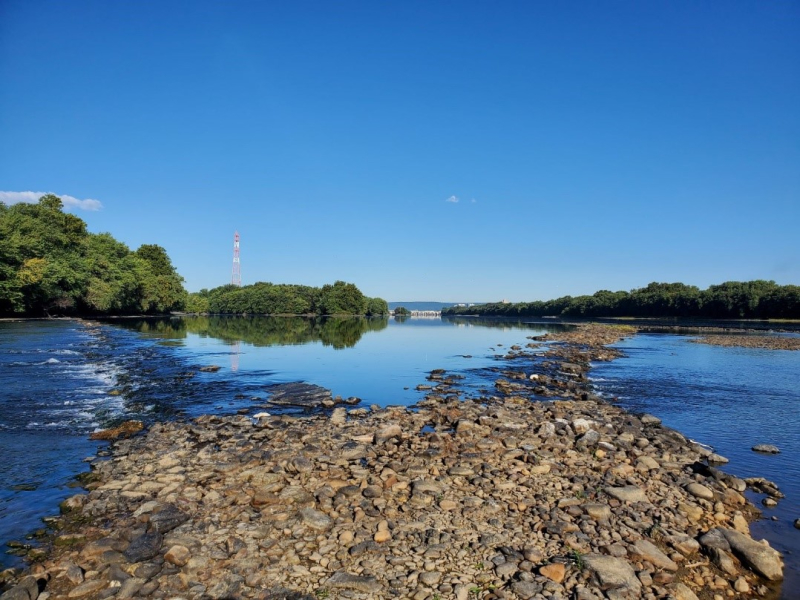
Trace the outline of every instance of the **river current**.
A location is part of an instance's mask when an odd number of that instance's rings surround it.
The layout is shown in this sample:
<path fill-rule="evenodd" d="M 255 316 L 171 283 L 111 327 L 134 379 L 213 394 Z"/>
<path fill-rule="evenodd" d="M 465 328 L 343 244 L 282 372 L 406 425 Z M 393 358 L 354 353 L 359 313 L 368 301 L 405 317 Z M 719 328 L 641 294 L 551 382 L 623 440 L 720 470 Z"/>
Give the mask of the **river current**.
<path fill-rule="evenodd" d="M 431 370 L 441 368 L 464 375 L 463 386 L 466 395 L 492 388 L 509 346 L 527 344 L 527 337 L 564 327 L 551 322 L 426 319 L 395 320 L 271 318 L 194 318 L 153 320 L 124 319 L 99 323 L 76 321 L 0 322 L 0 542 L 24 539 L 42 525 L 41 518 L 58 513 L 58 502 L 75 493 L 75 476 L 89 469 L 83 459 L 103 452 L 103 444 L 87 440 L 91 432 L 122 419 L 135 418 L 149 422 L 216 412 L 229 414 L 265 403 L 271 384 L 302 381 L 330 388 L 335 395 L 359 397 L 365 405 L 412 405 L 425 394 L 417 389 Z M 691 335 L 641 334 L 618 344 L 626 357 L 596 366 L 591 373 L 597 392 L 633 411 L 651 413 L 692 439 L 708 445 L 731 460 L 725 469 L 741 477 L 760 476 L 776 482 L 787 495 L 774 509 L 763 508 L 765 519 L 752 526 L 754 537 L 765 537 L 786 556 L 785 598 L 800 587 L 800 532 L 791 525 L 800 515 L 800 352 L 720 347 L 691 343 Z M 778 445 L 781 455 L 761 455 L 749 449 L 760 442 Z M 20 564 L 17 558 L 0 551 L 0 566 Z M 201 373 L 200 366 L 220 366 L 217 373 Z"/>

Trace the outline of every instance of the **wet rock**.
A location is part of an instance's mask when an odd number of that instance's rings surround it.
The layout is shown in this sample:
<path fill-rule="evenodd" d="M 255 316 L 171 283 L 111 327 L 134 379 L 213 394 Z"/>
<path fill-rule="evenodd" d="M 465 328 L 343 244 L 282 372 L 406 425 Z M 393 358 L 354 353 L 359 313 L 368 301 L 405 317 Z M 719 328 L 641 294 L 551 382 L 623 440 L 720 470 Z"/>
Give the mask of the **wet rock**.
<path fill-rule="evenodd" d="M 280 384 L 267 387 L 267 390 L 270 394 L 268 401 L 271 404 L 282 406 L 295 406 L 307 408 L 321 408 L 325 404 L 333 401 L 331 391 L 320 386 L 299 382 Z"/>
<path fill-rule="evenodd" d="M 133 540 L 123 554 L 125 558 L 128 562 L 135 563 L 141 562 L 152 558 L 159 554 L 163 538 L 161 534 L 157 532 L 152 532 L 144 534 Z"/>
<path fill-rule="evenodd" d="M 759 444 L 752 447 L 752 450 L 756 452 L 770 454 L 778 454 L 781 452 L 777 446 L 769 444 Z"/>
<path fill-rule="evenodd" d="M 207 365 L 209 366 L 204 366 L 197 369 L 201 372 L 215 372 L 219 371 L 222 367 L 215 365 Z"/>
<path fill-rule="evenodd" d="M 771 581 L 778 581 L 783 579 L 783 566 L 780 553 L 766 545 L 758 542 L 734 530 L 719 528 L 721 533 L 729 543 L 732 551 L 744 564 L 760 575 Z"/>

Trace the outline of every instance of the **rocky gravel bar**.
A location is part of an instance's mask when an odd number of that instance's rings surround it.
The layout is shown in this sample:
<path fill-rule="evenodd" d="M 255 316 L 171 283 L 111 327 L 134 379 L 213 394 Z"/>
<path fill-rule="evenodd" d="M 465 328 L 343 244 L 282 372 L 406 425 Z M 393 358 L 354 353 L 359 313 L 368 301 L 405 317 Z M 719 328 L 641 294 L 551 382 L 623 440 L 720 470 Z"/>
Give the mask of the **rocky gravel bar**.
<path fill-rule="evenodd" d="M 783 350 L 800 350 L 800 337 L 785 337 L 761 335 L 707 335 L 691 341 L 698 343 L 730 347 L 740 347 Z"/>
<path fill-rule="evenodd" d="M 655 416 L 631 414 L 594 396 L 586 378 L 592 360 L 610 360 L 617 352 L 603 346 L 630 332 L 619 328 L 588 326 L 566 335 L 532 339 L 527 348 L 513 347 L 495 389 L 480 398 L 465 398 L 455 376 L 434 370 L 426 398 L 415 407 L 336 408 L 310 417 L 257 415 L 205 416 L 189 422 L 157 423 L 130 438 L 114 441 L 110 458 L 93 460 L 84 492 L 66 500 L 42 547 L 32 550 L 33 564 L 23 572 L 6 571 L 2 600 L 141 598 L 312 600 L 323 598 L 441 600 L 446 599 L 712 599 L 777 597 L 783 568 L 779 552 L 750 537 L 748 522 L 758 514 L 742 495 L 748 483 L 710 465 L 709 451 L 662 425 Z"/>

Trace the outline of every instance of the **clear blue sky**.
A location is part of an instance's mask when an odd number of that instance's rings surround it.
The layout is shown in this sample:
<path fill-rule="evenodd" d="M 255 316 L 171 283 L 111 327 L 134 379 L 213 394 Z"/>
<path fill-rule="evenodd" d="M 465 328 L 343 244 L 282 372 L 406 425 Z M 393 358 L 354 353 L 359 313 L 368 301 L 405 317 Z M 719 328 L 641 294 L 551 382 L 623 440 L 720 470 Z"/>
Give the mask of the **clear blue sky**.
<path fill-rule="evenodd" d="M 321 284 L 339 279 L 354 282 L 367 294 L 394 300 L 529 300 L 638 287 L 653 281 L 678 281 L 698 285 L 761 278 L 800 285 L 800 3 L 787 1 L 565 2 L 328 2 L 142 2 L 0 0 L 0 189 L 8 200 L 25 199 L 19 192 L 51 192 L 71 197 L 71 207 L 95 232 L 108 231 L 134 249 L 144 242 L 164 245 L 191 291 L 230 282 L 233 231 L 240 231 L 243 280 Z"/>

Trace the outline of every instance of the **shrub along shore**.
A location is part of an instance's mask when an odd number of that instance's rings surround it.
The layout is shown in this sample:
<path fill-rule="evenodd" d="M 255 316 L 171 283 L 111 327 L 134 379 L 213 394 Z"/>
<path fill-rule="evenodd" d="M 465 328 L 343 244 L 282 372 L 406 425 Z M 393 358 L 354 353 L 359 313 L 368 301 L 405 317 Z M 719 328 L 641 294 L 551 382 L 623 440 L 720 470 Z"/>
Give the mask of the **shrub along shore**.
<path fill-rule="evenodd" d="M 781 492 L 764 480 L 741 480 L 714 467 L 722 459 L 647 415 L 633 415 L 592 395 L 587 376 L 590 361 L 613 360 L 618 352 L 605 346 L 634 331 L 620 327 L 583 326 L 571 333 L 545 336 L 509 349 L 507 367 L 489 394 L 469 399 L 459 386 L 460 377 L 438 370 L 430 373 L 426 397 L 415 409 L 336 406 L 307 417 L 269 416 L 269 406 L 254 407 L 251 415 L 201 417 L 190 422 L 157 423 L 140 435 L 113 443 L 110 460 L 94 460 L 84 492 L 65 501 L 47 545 L 33 551 L 37 562 L 24 574 L 14 575 L 2 600 L 37 600 L 42 592 L 52 598 L 244 598 L 310 600 L 318 598 L 412 598 L 418 600 L 490 598 L 658 599 L 776 597 L 783 570 L 780 554 L 750 537 L 748 523 L 758 512 L 741 494 L 750 486 L 779 498 Z M 545 360 L 531 361 L 532 353 L 544 354 Z M 553 402 L 530 402 L 533 395 Z"/>

